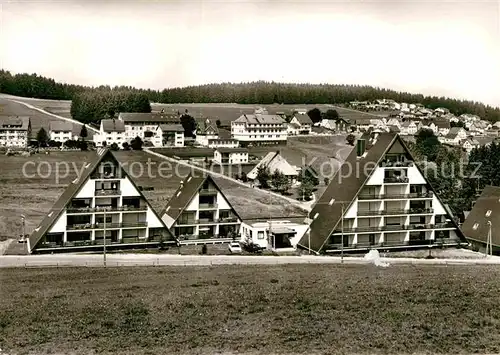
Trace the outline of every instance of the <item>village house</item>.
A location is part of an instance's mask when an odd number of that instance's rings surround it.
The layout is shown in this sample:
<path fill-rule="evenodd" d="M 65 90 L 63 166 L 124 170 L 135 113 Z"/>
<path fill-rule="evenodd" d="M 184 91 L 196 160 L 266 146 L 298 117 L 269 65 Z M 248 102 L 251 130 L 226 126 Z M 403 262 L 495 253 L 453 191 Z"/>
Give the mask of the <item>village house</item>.
<path fill-rule="evenodd" d="M 105 119 L 101 120 L 99 132 L 98 134 L 94 134 L 93 139 L 94 142 L 97 147 L 108 147 L 115 143 L 117 144 L 119 148 L 122 148 L 124 142 L 127 142 L 125 130 L 125 126 L 123 121 L 115 119 Z"/>
<path fill-rule="evenodd" d="M 247 175 L 248 180 L 255 180 L 257 177 L 259 168 L 264 167 L 268 169 L 270 174 L 272 174 L 277 171 L 288 177 L 291 183 L 296 183 L 299 175 L 296 167 L 288 163 L 285 158 L 283 158 L 279 151 L 274 152 L 270 152 L 250 171 Z"/>
<path fill-rule="evenodd" d="M 465 138 L 467 139 L 463 140 L 462 147 L 469 155 L 470 153 L 473 149 L 478 148 L 480 147 L 480 143 L 477 140 L 469 138 Z"/>
<path fill-rule="evenodd" d="M 227 148 L 221 147 L 215 149 L 214 154 L 213 162 L 220 164 L 248 164 L 249 158 L 248 149 L 244 148 Z"/>
<path fill-rule="evenodd" d="M 219 138 L 219 134 L 218 129 L 215 124 L 212 123 L 210 119 L 207 119 L 198 125 L 196 133 L 196 138 L 195 140 L 197 144 L 204 146 L 208 146 L 209 139 L 210 140 L 214 140 Z"/>
<path fill-rule="evenodd" d="M 77 135 L 73 135 L 73 125 L 71 122 L 63 121 L 51 121 L 49 124 L 49 138 L 50 140 L 63 143 L 69 140 L 79 139 Z"/>
<path fill-rule="evenodd" d="M 242 146 L 246 146 L 250 144 L 256 145 L 273 144 L 286 144 L 287 140 L 287 124 L 285 120 L 279 116 L 262 113 L 257 113 L 253 114 L 244 114 L 234 121 L 231 122 L 231 132 L 232 138 L 238 140 Z"/>
<path fill-rule="evenodd" d="M 32 253 L 47 253 L 93 251 L 102 250 L 105 241 L 109 250 L 118 249 L 158 247 L 162 242 L 175 244 L 175 240 L 162 221 L 142 194 L 138 187 L 121 166 L 111 150 L 100 148 L 92 161 L 86 164 L 80 176 L 72 181 L 41 223 L 30 236 L 28 242 L 28 250 Z"/>
<path fill-rule="evenodd" d="M 437 108 L 434 110 L 434 114 L 438 116 L 448 115 L 450 113 L 449 109 L 440 107 L 441 108 Z"/>
<path fill-rule="evenodd" d="M 453 145 L 460 145 L 460 144 L 463 140 L 467 138 L 467 133 L 464 128 L 460 127 L 452 127 L 447 135 L 443 137 L 439 137 L 440 142 L 443 143 Z"/>
<path fill-rule="evenodd" d="M 128 142 L 137 137 L 141 138 L 143 141 L 148 140 L 152 140 L 159 125 L 162 124 L 180 124 L 180 116 L 173 114 L 169 114 L 159 112 L 161 113 L 120 113 L 118 116 L 118 120 L 123 122 L 125 130 L 125 137 Z"/>
<path fill-rule="evenodd" d="M 399 128 L 401 127 L 401 123 L 403 123 L 398 119 L 394 117 L 393 118 L 389 118 L 387 121 L 387 126 L 397 126 Z"/>
<path fill-rule="evenodd" d="M 404 121 L 406 122 L 402 122 L 400 129 L 401 134 L 404 135 L 413 135 L 417 133 L 417 129 L 418 129 L 417 125 L 415 121 Z"/>
<path fill-rule="evenodd" d="M 0 147 L 23 148 L 27 148 L 29 141 L 31 133 L 31 124 L 30 117 L 26 116 L 0 116 Z"/>
<path fill-rule="evenodd" d="M 289 123 L 289 127 L 293 127 L 292 129 L 288 128 L 288 134 L 291 135 L 307 134 L 311 134 L 312 125 L 313 123 L 309 116 L 306 114 L 295 114 Z"/>
<path fill-rule="evenodd" d="M 153 145 L 156 147 L 184 147 L 184 127 L 180 124 L 159 124 L 155 132 L 155 136 L 153 138 Z"/>
<path fill-rule="evenodd" d="M 500 255 L 500 224 L 497 222 L 500 221 L 500 187 L 492 186 L 486 186 L 468 214 L 462 226 L 463 233 L 472 245 L 478 248 L 481 252 L 485 252 L 488 240 L 489 233 L 491 237 L 492 254 Z"/>
<path fill-rule="evenodd" d="M 303 236 L 308 228 L 308 224 L 304 223 L 302 218 L 295 219 L 287 218 L 276 218 L 274 219 L 251 219 L 242 221 L 241 228 L 241 242 L 248 244 L 254 244 L 260 247 L 276 251 L 281 251 L 296 247 L 298 242 Z"/>
<path fill-rule="evenodd" d="M 390 133 L 365 133 L 357 142 L 355 147 L 310 212 L 310 229 L 298 243 L 299 247 L 317 253 L 361 252 L 375 248 L 388 251 L 393 250 L 427 249 L 437 247 L 467 245 L 467 242 L 448 210 L 436 194 L 423 173 L 414 162 L 412 155 L 399 135 Z M 355 166 L 356 173 L 352 172 Z"/>
<path fill-rule="evenodd" d="M 191 244 L 222 243 L 229 242 L 237 238 L 239 234 L 241 222 L 241 218 L 231 205 L 216 182 L 210 175 L 202 176 L 195 176 L 191 174 L 181 182 L 180 186 L 174 194 L 160 215 L 165 224 L 172 232 L 181 244 Z"/>

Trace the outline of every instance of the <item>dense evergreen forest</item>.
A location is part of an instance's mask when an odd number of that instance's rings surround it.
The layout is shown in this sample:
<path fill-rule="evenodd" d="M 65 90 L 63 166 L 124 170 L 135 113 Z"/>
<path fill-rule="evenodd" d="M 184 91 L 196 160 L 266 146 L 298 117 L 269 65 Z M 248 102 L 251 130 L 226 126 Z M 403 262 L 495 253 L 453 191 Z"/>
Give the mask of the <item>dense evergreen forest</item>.
<path fill-rule="evenodd" d="M 319 84 L 291 84 L 260 81 L 256 82 L 235 84 L 231 83 L 213 84 L 165 89 L 160 91 L 140 89 L 125 86 L 112 88 L 108 86 L 92 87 L 71 84 L 57 83 L 52 79 L 43 77 L 36 74 L 19 74 L 13 75 L 8 71 L 0 70 L 0 92 L 19 96 L 50 99 L 72 100 L 76 95 L 86 91 L 97 91 L 102 92 L 115 90 L 120 91 L 128 91 L 144 95 L 152 102 L 169 103 L 218 103 L 263 104 L 283 103 L 288 104 L 341 104 L 352 101 L 369 101 L 382 98 L 393 99 L 399 102 L 416 103 L 421 103 L 430 108 L 445 107 L 457 115 L 465 113 L 474 114 L 493 122 L 500 121 L 500 108 L 487 105 L 477 102 L 402 92 L 368 86 Z"/>

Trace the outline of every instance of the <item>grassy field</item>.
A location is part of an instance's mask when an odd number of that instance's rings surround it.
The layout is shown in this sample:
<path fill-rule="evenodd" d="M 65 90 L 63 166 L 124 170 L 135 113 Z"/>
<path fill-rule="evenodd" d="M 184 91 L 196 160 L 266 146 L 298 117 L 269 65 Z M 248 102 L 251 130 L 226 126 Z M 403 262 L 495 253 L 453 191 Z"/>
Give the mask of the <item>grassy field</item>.
<path fill-rule="evenodd" d="M 0 155 L 0 164 L 2 171 L 0 182 L 0 236 L 15 237 L 21 234 L 21 214 L 26 215 L 26 229 L 29 234 L 41 221 L 68 184 L 77 176 L 77 172 L 92 158 L 95 152 L 71 152 L 57 151 L 49 155 L 41 154 L 28 157 Z M 121 151 L 116 153 L 121 163 L 127 163 L 126 167 L 130 171 L 138 185 L 155 188 L 144 192 L 154 209 L 160 212 L 179 186 L 181 180 L 190 172 L 190 168 L 167 162 L 145 152 Z M 270 198 L 267 193 L 244 187 L 223 179 L 216 179 L 239 214 L 245 218 L 252 218 L 267 217 L 270 213 L 274 216 L 293 216 L 304 214 L 301 210 L 278 198 L 274 197 Z M 147 160 L 150 159 L 151 175 L 148 174 Z M 26 175 L 23 175 L 23 167 L 26 163 Z M 60 180 L 56 179 L 57 168 L 59 172 Z M 134 161 L 142 164 L 132 165 Z M 162 162 L 162 171 L 158 170 Z"/>
<path fill-rule="evenodd" d="M 0 115 L 29 116 L 31 117 L 32 134 L 32 138 L 35 138 L 38 131 L 43 127 L 49 133 L 49 126 L 51 121 L 60 121 L 58 119 L 35 110 L 30 109 L 20 104 L 1 98 L 0 99 Z M 23 99 L 14 98 L 15 100 L 25 102 L 42 109 L 46 108 L 46 101 L 41 101 L 21 98 Z M 73 124 L 73 134 L 79 135 L 82 126 L 77 124 Z M 66 117 L 70 117 L 69 113 L 62 115 L 60 113 L 48 110 L 49 112 Z M 93 133 L 91 130 L 88 130 L 88 139 L 92 137 Z M 58 101 L 45 100 L 53 103 L 49 105 L 55 106 Z"/>
<path fill-rule="evenodd" d="M 0 347 L 5 353 L 136 354 L 212 354 L 216 353 L 261 354 L 417 354 L 498 353 L 500 349 L 500 315 L 498 300 L 500 270 L 494 267 L 464 266 L 402 266 L 378 269 L 373 266 L 286 265 L 282 266 L 182 267 L 99 269 L 0 269 L 4 297 L 0 297 Z"/>

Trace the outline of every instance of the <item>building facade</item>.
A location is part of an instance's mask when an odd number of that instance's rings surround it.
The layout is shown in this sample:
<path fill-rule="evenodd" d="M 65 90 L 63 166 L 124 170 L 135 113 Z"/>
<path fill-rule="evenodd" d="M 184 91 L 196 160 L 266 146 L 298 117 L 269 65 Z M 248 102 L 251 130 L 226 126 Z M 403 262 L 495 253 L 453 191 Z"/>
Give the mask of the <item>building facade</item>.
<path fill-rule="evenodd" d="M 127 136 L 125 132 L 125 127 L 124 122 L 119 120 L 113 119 L 102 119 L 100 125 L 100 129 L 98 134 L 94 134 L 93 139 L 94 142 L 97 147 L 108 147 L 115 143 L 117 144 L 120 149 L 123 147 L 123 143 L 128 141 Z"/>
<path fill-rule="evenodd" d="M 214 156 L 213 161 L 219 164 L 244 164 L 248 163 L 249 159 L 248 149 L 244 148 L 216 148 L 214 152 Z"/>
<path fill-rule="evenodd" d="M 24 116 L 0 116 L 0 147 L 21 148 L 27 148 L 29 141 L 31 133 L 31 124 L 30 117 Z"/>
<path fill-rule="evenodd" d="M 375 248 L 385 250 L 425 248 L 437 246 L 456 246 L 462 243 L 467 243 L 453 217 L 435 193 L 423 174 L 415 164 L 409 151 L 400 137 L 391 133 L 373 134 L 365 134 L 358 142 L 356 146 L 311 212 L 312 219 L 310 233 L 311 249 L 316 252 L 336 252 L 343 250 L 355 252 Z M 304 237 L 299 244 L 305 248 L 309 248 Z"/>
<path fill-rule="evenodd" d="M 222 191 L 216 183 L 209 175 L 197 177 L 190 175 L 183 180 L 180 186 L 161 214 L 162 219 L 165 224 L 172 232 L 181 244 L 219 243 L 230 242 L 238 237 L 241 223 L 241 219 L 237 213 L 232 207 L 225 196 Z"/>
<path fill-rule="evenodd" d="M 279 219 L 270 220 L 266 219 L 252 220 L 246 220 L 241 223 L 241 242 L 249 244 L 251 243 L 263 248 L 275 250 L 292 248 L 296 248 L 298 241 L 303 237 L 309 226 L 303 222 L 293 221 L 286 219 L 279 218 Z"/>
<path fill-rule="evenodd" d="M 159 124 L 155 132 L 155 135 L 153 139 L 153 145 L 156 147 L 184 147 L 184 127 L 180 124 Z"/>
<path fill-rule="evenodd" d="M 30 236 L 28 246 L 29 250 L 34 253 L 71 252 L 82 250 L 100 250 L 105 242 L 109 249 L 158 246 L 160 242 L 174 242 L 174 239 L 166 227 L 135 184 L 122 168 L 110 150 L 100 148 L 94 161 L 87 163 L 81 177 L 76 179 L 70 184 L 43 221 Z"/>
<path fill-rule="evenodd" d="M 78 139 L 78 136 L 73 135 L 73 127 L 72 123 L 65 121 L 51 121 L 49 125 L 49 140 L 55 141 L 63 143 L 69 140 Z"/>
<path fill-rule="evenodd" d="M 256 114 L 244 114 L 234 121 L 231 122 L 231 132 L 232 138 L 239 141 L 241 146 L 245 146 L 249 144 L 261 145 L 262 144 L 286 144 L 288 135 L 287 130 L 287 123 L 283 118 L 277 115 L 262 114 L 258 113 Z"/>

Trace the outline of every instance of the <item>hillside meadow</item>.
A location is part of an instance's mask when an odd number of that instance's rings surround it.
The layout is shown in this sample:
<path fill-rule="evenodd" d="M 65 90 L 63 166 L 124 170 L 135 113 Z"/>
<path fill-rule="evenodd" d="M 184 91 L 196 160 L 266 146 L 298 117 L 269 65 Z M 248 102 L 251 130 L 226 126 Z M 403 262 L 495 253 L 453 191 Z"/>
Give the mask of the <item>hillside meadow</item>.
<path fill-rule="evenodd" d="M 384 269 L 363 265 L 321 265 L 237 266 L 209 267 L 81 268 L 51 269 L 1 269 L 2 295 L 0 299 L 0 348 L 7 354 L 185 354 L 446 354 L 500 353 L 499 269 L 495 267 L 473 266 L 392 266 Z"/>

